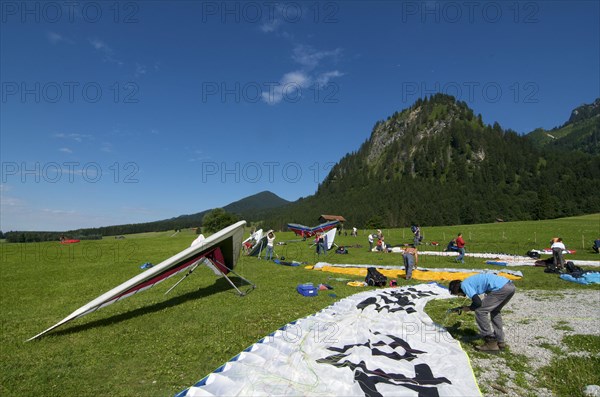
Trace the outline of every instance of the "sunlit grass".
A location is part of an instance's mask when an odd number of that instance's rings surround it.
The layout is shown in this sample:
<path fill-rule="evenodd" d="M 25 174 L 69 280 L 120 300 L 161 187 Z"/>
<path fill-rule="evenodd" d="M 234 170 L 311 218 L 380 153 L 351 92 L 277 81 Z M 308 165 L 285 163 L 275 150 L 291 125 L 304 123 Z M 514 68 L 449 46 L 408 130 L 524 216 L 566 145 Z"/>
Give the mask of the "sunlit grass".
<path fill-rule="evenodd" d="M 65 325 L 38 341 L 24 343 L 25 340 L 52 325 L 96 297 L 141 272 L 140 265 L 146 262 L 156 264 L 187 247 L 196 236 L 191 230 L 184 230 L 173 236 L 174 232 L 150 233 L 118 239 L 113 237 L 66 246 L 54 242 L 21 244 L 1 244 L 0 303 L 1 335 L 0 396 L 40 395 L 47 396 L 159 396 L 172 395 L 191 385 L 251 344 L 289 322 L 311 314 L 362 289 L 347 286 L 345 278 L 359 281 L 361 277 L 345 276 L 278 265 L 256 258 L 242 257 L 236 270 L 258 286 L 245 297 L 239 297 L 224 280 L 218 279 L 207 268 L 200 268 L 168 295 L 163 295 L 177 280 L 171 280 Z M 543 248 L 551 236 L 561 235 L 568 244 L 598 228 L 598 215 L 553 221 L 508 223 L 439 228 L 423 228 L 426 242 L 439 241 L 441 246 L 425 245 L 422 249 L 441 249 L 459 230 L 466 236 L 469 251 L 489 251 L 486 247 L 497 247 L 497 251 L 522 254 L 530 248 Z M 367 252 L 367 231 L 360 231 L 358 237 L 340 235 L 335 242 L 348 247 L 349 255 L 336 255 L 331 251 L 324 257 L 318 258 L 309 241 L 302 241 L 289 232 L 278 232 L 276 242 L 289 241 L 274 248 L 279 257 L 313 264 L 319 260 L 335 263 L 401 265 L 401 255 Z M 515 284 L 521 289 L 599 289 L 563 281 L 539 268 L 518 268 L 526 276 Z M 295 290 L 296 285 L 307 282 L 331 284 L 335 289 L 312 298 L 301 297 Z M 411 242 L 412 236 L 408 229 L 384 230 L 388 243 L 399 244 Z M 458 267 L 450 258 L 421 256 L 420 267 Z M 436 321 L 454 301 L 444 300 L 431 302 L 427 309 Z M 474 323 L 464 322 L 458 337 L 472 337 L 475 332 Z M 467 258 L 466 268 L 485 268 L 484 259 Z M 594 259 L 593 254 L 577 249 L 576 259 Z M 447 325 L 451 327 L 464 317 L 450 319 Z M 539 243 L 525 244 L 536 235 Z"/>

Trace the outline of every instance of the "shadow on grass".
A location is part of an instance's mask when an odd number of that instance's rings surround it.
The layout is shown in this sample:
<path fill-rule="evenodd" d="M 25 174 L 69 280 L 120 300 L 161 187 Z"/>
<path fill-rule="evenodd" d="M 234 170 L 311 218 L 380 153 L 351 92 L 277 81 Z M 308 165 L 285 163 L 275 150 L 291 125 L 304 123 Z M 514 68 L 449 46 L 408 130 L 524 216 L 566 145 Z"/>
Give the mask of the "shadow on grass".
<path fill-rule="evenodd" d="M 222 292 L 229 292 L 235 295 L 239 296 L 238 292 L 229 284 L 225 278 L 221 277 L 216 280 L 214 284 L 183 295 L 173 297 L 165 301 L 148 306 L 140 308 L 99 320 L 57 331 L 55 331 L 48 335 L 56 336 L 67 335 L 98 327 L 103 327 L 129 320 L 136 317 L 142 316 L 182 304 L 189 301 L 205 297 Z M 229 277 L 232 282 L 245 294 L 253 290 L 252 285 L 237 277 Z M 251 286 L 245 290 L 241 289 L 245 286 Z"/>
<path fill-rule="evenodd" d="M 455 339 L 465 343 L 471 343 L 479 339 L 480 339 L 479 333 L 475 330 L 471 328 L 466 327 L 462 321 L 457 321 L 453 324 L 445 327 L 445 328 L 451 335 Z"/>

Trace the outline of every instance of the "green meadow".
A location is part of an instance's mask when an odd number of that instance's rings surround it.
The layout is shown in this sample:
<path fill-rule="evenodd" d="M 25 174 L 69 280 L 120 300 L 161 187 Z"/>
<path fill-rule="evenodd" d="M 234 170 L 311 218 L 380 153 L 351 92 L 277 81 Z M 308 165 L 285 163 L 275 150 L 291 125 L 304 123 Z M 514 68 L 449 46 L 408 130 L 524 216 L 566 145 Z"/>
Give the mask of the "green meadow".
<path fill-rule="evenodd" d="M 225 280 L 216 278 L 209 269 L 201 267 L 169 294 L 164 293 L 178 280 L 177 276 L 140 293 L 64 325 L 39 340 L 24 342 L 29 338 L 54 324 L 84 304 L 141 272 L 140 266 L 147 261 L 156 264 L 186 248 L 196 236 L 192 231 L 186 230 L 174 235 L 173 231 L 128 236 L 124 239 L 107 238 L 70 245 L 61 245 L 57 242 L 18 244 L 1 243 L 0 304 L 1 333 L 0 396 L 40 395 L 45 396 L 169 396 L 187 388 L 253 343 L 291 321 L 312 314 L 342 298 L 365 289 L 347 286 L 340 278 L 361 279 L 280 265 L 242 255 L 235 271 L 256 284 L 256 288 L 244 297 L 239 297 Z M 568 248 L 578 250 L 567 259 L 598 260 L 599 256 L 591 251 L 592 241 L 600 236 L 600 214 L 554 220 L 423 228 L 425 245 L 422 250 L 441 250 L 461 231 L 467 243 L 467 252 L 490 252 L 524 255 L 528 250 L 547 248 L 552 237 L 561 236 Z M 318 259 L 309 241 L 302 241 L 290 232 L 276 232 L 276 242 L 288 242 L 274 249 L 278 257 L 313 264 L 318 261 L 381 265 L 401 265 L 401 255 L 368 252 L 367 231 L 360 229 L 358 237 L 340 235 L 335 242 L 348 247 L 349 255 L 337 255 L 332 251 Z M 600 286 L 585 286 L 560 280 L 557 275 L 544 273 L 542 268 L 520 267 L 525 277 L 515 283 L 519 289 L 592 289 L 600 291 Z M 466 263 L 459 266 L 450 258 L 421 255 L 419 265 L 425 267 L 489 268 L 484 259 L 466 258 Z M 306 282 L 331 284 L 335 290 L 322 292 L 317 297 L 307 298 L 296 293 L 295 285 Z M 412 233 L 406 229 L 383 230 L 388 244 L 412 243 Z M 553 385 L 555 377 L 552 372 L 539 376 L 541 385 L 560 393 L 561 384 Z M 432 318 L 437 321 L 452 302 L 430 306 Z M 569 343 L 597 348 L 598 340 L 575 339 Z M 598 360 L 594 360 L 590 372 L 600 373 Z M 521 359 L 517 353 L 509 353 L 518 367 Z M 241 280 L 233 276 L 234 281 L 246 289 Z M 400 286 L 408 283 L 404 280 L 398 280 Z"/>

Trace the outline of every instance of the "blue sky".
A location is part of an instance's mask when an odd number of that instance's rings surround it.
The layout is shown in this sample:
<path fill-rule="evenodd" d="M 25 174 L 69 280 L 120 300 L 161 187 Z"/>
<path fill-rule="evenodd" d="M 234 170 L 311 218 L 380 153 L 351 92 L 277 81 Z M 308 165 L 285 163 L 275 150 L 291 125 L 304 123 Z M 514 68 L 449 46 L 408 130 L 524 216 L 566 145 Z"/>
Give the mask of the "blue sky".
<path fill-rule="evenodd" d="M 148 1 L 42 2 L 2 1 L 0 11 L 1 79 L 0 152 L 2 165 L 0 230 L 58 230 L 158 220 L 221 206 L 267 189 L 290 201 L 313 194 L 333 164 L 368 138 L 375 122 L 411 105 L 418 98 L 438 92 L 453 94 L 483 116 L 483 121 L 526 133 L 538 127 L 551 128 L 566 122 L 573 108 L 600 96 L 600 9 L 596 1 L 450 2 L 385 1 L 295 2 Z"/>

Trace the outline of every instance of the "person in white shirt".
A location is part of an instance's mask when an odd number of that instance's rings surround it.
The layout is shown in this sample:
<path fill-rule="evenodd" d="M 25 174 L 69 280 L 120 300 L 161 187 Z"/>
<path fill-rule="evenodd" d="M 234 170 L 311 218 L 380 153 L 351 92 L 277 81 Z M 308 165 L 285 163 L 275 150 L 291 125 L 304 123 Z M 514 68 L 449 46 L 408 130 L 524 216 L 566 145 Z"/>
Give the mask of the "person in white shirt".
<path fill-rule="evenodd" d="M 551 248 L 553 256 L 554 264 L 558 269 L 564 268 L 564 262 L 563 253 L 566 249 L 561 237 L 552 239 L 552 243 Z"/>
<path fill-rule="evenodd" d="M 267 245 L 266 249 L 265 258 L 267 260 L 272 260 L 275 236 L 273 232 L 274 231 L 269 231 L 267 235 Z"/>

